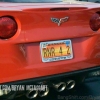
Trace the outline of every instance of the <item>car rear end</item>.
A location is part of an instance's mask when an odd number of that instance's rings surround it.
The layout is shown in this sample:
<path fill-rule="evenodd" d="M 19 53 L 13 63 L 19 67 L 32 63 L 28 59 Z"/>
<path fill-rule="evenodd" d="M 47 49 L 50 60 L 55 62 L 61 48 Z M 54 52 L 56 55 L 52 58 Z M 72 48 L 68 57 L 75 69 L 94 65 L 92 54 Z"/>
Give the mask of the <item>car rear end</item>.
<path fill-rule="evenodd" d="M 74 3 L 71 4 L 67 3 L 36 3 L 30 4 L 16 3 L 18 4 L 13 3 L 9 4 L 4 2 L 2 7 L 0 7 L 1 11 L 0 16 L 0 39 L 1 37 L 0 44 L 1 48 L 0 49 L 0 64 L 1 68 L 0 81 L 1 84 L 11 84 L 9 85 L 16 84 L 42 84 L 48 84 L 48 86 L 53 87 L 59 92 L 66 88 L 66 86 L 69 86 L 68 90 L 73 88 L 78 81 L 83 81 L 85 77 L 89 72 L 99 70 L 100 60 L 100 50 L 99 46 L 100 42 L 100 9 L 98 4 L 80 4 L 78 1 L 78 4 Z M 30 98 L 30 93 L 33 91 L 28 91 L 26 96 L 31 99 L 38 95 L 37 90 Z M 9 93 L 12 98 L 12 94 L 14 95 L 16 94 L 3 92 L 1 90 L 1 97 L 6 95 L 8 97 Z M 59 86 L 63 86 L 59 89 Z M 46 96 L 45 94 L 41 96 Z M 48 91 L 45 92 L 48 94 Z"/>

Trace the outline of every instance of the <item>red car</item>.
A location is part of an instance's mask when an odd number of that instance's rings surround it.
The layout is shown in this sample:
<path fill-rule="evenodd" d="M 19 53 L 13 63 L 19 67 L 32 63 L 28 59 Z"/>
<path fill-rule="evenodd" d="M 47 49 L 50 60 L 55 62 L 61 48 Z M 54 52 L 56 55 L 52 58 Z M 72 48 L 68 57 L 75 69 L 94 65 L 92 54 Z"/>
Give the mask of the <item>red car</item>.
<path fill-rule="evenodd" d="M 10 85 L 14 84 L 18 85 L 23 84 L 48 84 L 48 86 L 53 86 L 58 92 L 62 91 L 66 88 L 71 90 L 75 85 L 75 83 L 83 81 L 84 77 L 89 73 L 100 69 L 99 64 L 100 66 L 100 4 L 85 2 L 76 1 L 60 0 L 3 0 L 0 4 L 0 61 L 0 85 Z M 33 91 L 28 91 L 25 95 L 29 98 L 34 98 L 38 96 L 46 96 L 49 91 L 49 87 L 46 92 L 36 91 L 33 94 Z M 7 98 L 11 98 L 15 96 L 15 93 L 10 92 L 6 90 L 4 92 L 0 87 L 0 97 Z"/>

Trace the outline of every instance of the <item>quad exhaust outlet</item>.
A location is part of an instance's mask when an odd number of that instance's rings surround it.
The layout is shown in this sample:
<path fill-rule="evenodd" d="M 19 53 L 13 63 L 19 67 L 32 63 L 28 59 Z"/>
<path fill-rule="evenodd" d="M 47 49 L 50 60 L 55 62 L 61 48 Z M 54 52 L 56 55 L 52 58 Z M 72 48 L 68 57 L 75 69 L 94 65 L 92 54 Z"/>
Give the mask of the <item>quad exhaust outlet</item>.
<path fill-rule="evenodd" d="M 57 82 L 59 83 L 55 82 L 57 83 L 52 83 L 53 88 L 57 91 L 60 92 L 64 91 L 65 89 L 69 90 L 73 89 L 75 85 L 75 81 L 73 80 L 68 80 L 65 82 Z M 43 97 L 48 95 L 49 91 L 49 87 L 48 87 L 44 90 L 40 90 L 42 91 L 36 90 L 38 91 L 34 90 L 27 91 L 26 96 L 28 99 L 32 99 L 37 97 L 38 96 Z"/>

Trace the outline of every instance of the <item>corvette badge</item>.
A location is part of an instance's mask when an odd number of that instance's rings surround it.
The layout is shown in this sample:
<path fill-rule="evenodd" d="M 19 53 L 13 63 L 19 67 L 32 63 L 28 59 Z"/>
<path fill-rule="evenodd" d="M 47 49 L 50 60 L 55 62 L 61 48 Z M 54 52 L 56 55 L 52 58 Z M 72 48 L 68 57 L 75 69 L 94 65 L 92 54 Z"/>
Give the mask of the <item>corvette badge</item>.
<path fill-rule="evenodd" d="M 51 21 L 58 24 L 59 27 L 63 22 L 64 22 L 68 21 L 69 17 L 65 17 L 63 18 L 59 18 L 61 19 L 55 18 L 51 18 Z"/>

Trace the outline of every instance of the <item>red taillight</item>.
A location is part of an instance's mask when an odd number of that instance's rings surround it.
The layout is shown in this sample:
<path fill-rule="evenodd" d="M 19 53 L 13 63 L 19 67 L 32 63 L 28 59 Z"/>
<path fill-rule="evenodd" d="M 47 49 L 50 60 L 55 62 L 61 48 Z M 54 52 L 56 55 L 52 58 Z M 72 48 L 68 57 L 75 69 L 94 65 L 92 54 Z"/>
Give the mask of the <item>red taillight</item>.
<path fill-rule="evenodd" d="M 93 31 L 97 31 L 100 27 L 100 14 L 98 13 L 96 13 L 91 17 L 90 22 L 90 26 Z"/>
<path fill-rule="evenodd" d="M 2 39 L 6 39 L 10 38 L 15 35 L 15 34 L 17 30 L 17 24 L 15 20 L 13 18 L 9 17 L 1 17 L 0 20 L 0 38 Z"/>

